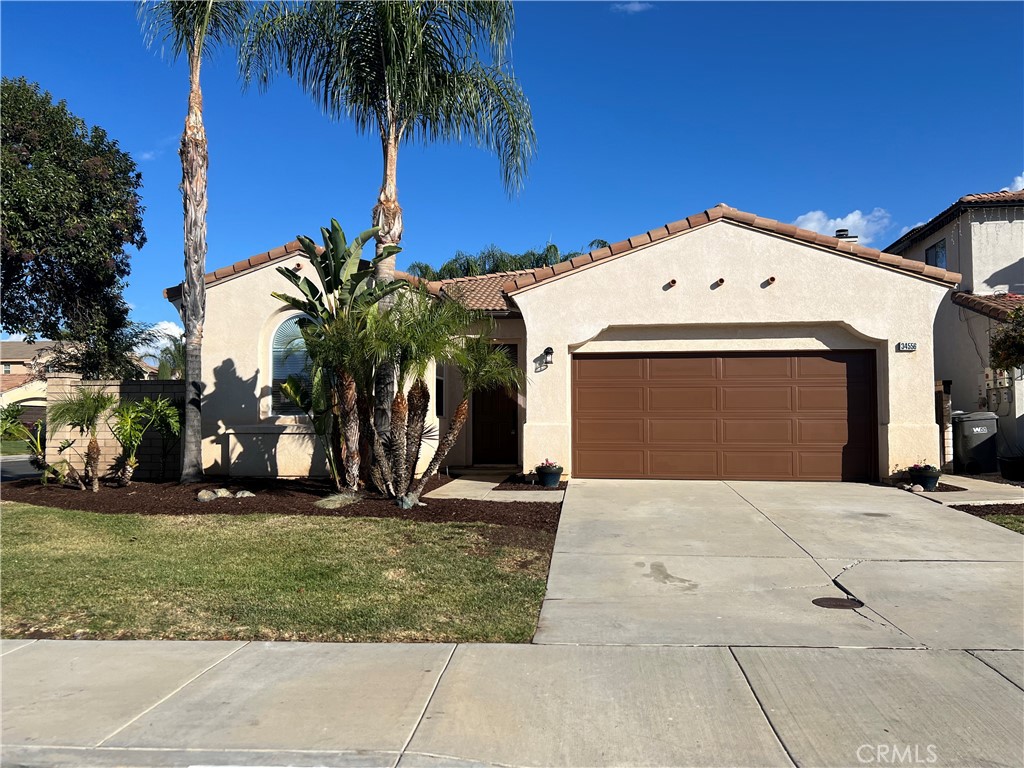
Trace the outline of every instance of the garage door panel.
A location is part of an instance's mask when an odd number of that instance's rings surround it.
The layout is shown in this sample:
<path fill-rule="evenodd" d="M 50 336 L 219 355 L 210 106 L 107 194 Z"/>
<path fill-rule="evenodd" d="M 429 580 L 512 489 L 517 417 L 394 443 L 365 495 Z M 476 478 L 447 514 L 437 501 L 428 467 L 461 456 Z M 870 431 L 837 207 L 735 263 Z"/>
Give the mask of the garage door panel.
<path fill-rule="evenodd" d="M 652 445 L 690 443 L 714 445 L 717 441 L 717 420 L 712 418 L 693 418 L 689 419 L 650 419 L 647 423 L 648 443 Z"/>
<path fill-rule="evenodd" d="M 655 412 L 701 411 L 709 412 L 717 410 L 718 398 L 718 393 L 715 387 L 687 387 L 653 386 L 648 389 L 648 411 Z"/>
<path fill-rule="evenodd" d="M 717 378 L 717 358 L 705 357 L 666 357 L 660 358 L 656 357 L 649 360 L 649 379 L 653 381 L 668 380 L 674 381 L 692 379 L 704 380 Z"/>
<path fill-rule="evenodd" d="M 793 377 L 793 365 L 791 357 L 759 356 L 749 357 L 723 357 L 722 361 L 723 379 L 730 380 L 737 379 L 755 381 L 769 379 L 789 379 Z"/>
<path fill-rule="evenodd" d="M 641 417 L 633 419 L 611 419 L 599 420 L 580 417 L 576 422 L 576 440 L 583 443 L 597 443 L 601 442 L 620 443 L 641 443 L 644 439 L 645 420 Z"/>
<path fill-rule="evenodd" d="M 791 479 L 795 477 L 795 460 L 793 451 L 735 451 L 727 450 L 722 452 L 722 466 L 725 476 L 740 479 L 744 478 L 755 479 L 773 478 L 780 479 Z"/>
<path fill-rule="evenodd" d="M 687 354 L 640 356 L 579 356 L 573 362 L 573 474 L 582 477 L 621 477 L 626 478 L 872 480 L 876 473 L 877 420 L 874 414 L 874 352 L 855 351 L 707 355 Z"/>
<path fill-rule="evenodd" d="M 593 387 L 578 390 L 577 409 L 581 414 L 589 411 L 605 413 L 610 412 L 632 411 L 637 412 L 644 410 L 644 388 L 639 387 Z"/>
<path fill-rule="evenodd" d="M 653 477 L 666 477 L 684 479 L 699 479 L 718 475 L 718 454 L 714 451 L 676 451 L 652 450 L 649 454 L 648 474 Z"/>
<path fill-rule="evenodd" d="M 600 359 L 584 358 L 575 358 L 575 371 L 576 379 L 581 382 L 604 382 L 610 379 L 636 380 L 638 381 L 644 379 L 644 358 L 604 358 Z"/>
<path fill-rule="evenodd" d="M 621 449 L 602 450 L 580 449 L 575 453 L 573 471 L 575 475 L 582 477 L 641 477 L 645 475 L 644 450 L 638 449 L 621 448 Z"/>
<path fill-rule="evenodd" d="M 722 441 L 723 445 L 738 444 L 793 444 L 794 429 L 792 420 L 738 419 L 723 419 L 723 436 Z"/>
<path fill-rule="evenodd" d="M 793 407 L 793 392 L 791 387 L 785 386 L 770 387 L 766 386 L 748 386 L 742 387 L 722 386 L 722 410 L 726 412 L 764 412 L 768 411 L 783 412 L 790 412 Z"/>

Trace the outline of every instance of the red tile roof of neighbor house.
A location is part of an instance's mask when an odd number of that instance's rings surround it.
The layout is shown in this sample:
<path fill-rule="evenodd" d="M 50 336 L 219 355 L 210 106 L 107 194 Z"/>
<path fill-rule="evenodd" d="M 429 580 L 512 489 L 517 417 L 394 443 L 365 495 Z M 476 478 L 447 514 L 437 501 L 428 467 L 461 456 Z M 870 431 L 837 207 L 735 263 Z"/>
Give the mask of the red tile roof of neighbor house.
<path fill-rule="evenodd" d="M 450 298 L 459 298 L 471 308 L 494 312 L 515 311 L 510 295 L 570 271 L 611 259 L 661 240 L 679 235 L 721 219 L 837 252 L 841 255 L 953 285 L 959 283 L 962 275 L 854 243 L 741 211 L 721 203 L 713 208 L 647 232 L 553 265 L 549 267 L 427 282 L 402 272 L 395 272 L 397 277 L 424 284 L 431 293 Z M 208 286 L 255 268 L 259 268 L 283 259 L 306 255 L 297 240 L 205 274 L 205 282 Z M 173 301 L 181 296 L 181 285 L 164 289 L 164 296 Z"/>
<path fill-rule="evenodd" d="M 1024 204 L 1024 190 L 1005 190 L 996 192 L 978 193 L 964 195 L 944 210 L 926 222 L 909 230 L 884 249 L 893 253 L 901 253 L 914 243 L 940 229 L 960 215 L 965 210 L 975 208 L 988 208 L 1009 206 L 1016 207 Z"/>
<path fill-rule="evenodd" d="M 7 392 L 22 386 L 28 382 L 36 378 L 34 374 L 30 373 L 24 374 L 8 374 L 6 375 L 0 374 L 0 392 Z"/>
<path fill-rule="evenodd" d="M 892 268 L 953 285 L 962 280 L 959 274 L 822 234 L 741 211 L 721 203 L 705 211 L 552 266 L 528 271 L 505 283 L 503 290 L 510 295 L 568 272 L 613 258 L 661 240 L 679 235 L 721 219 L 835 251 L 845 256 Z"/>
<path fill-rule="evenodd" d="M 1001 322 L 1008 321 L 1010 312 L 1024 305 L 1024 295 L 1011 293 L 988 295 L 977 295 L 966 292 L 954 292 L 951 296 L 951 300 L 958 305 Z"/>

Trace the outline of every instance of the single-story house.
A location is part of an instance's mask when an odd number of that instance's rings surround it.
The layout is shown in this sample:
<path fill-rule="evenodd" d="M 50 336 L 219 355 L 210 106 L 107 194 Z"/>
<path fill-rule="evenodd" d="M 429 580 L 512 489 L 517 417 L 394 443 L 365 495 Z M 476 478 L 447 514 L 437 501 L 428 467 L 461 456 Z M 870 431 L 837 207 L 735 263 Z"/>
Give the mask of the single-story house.
<path fill-rule="evenodd" d="M 560 462 L 571 477 L 822 480 L 868 481 L 888 477 L 898 466 L 937 461 L 939 435 L 934 406 L 932 326 L 938 306 L 961 277 L 956 273 L 720 205 L 551 267 L 430 283 L 433 294 L 457 299 L 494 316 L 497 341 L 508 346 L 527 375 L 527 386 L 514 397 L 497 391 L 474 397 L 466 430 L 447 461 L 451 466 L 518 465 L 529 468 L 547 458 Z M 270 295 L 292 288 L 272 267 L 302 266 L 306 260 L 295 242 L 208 273 L 204 351 L 204 461 L 211 473 L 299 476 L 323 470 L 308 423 L 282 402 L 276 386 L 291 365 L 283 350 L 294 334 L 295 313 Z M 437 422 L 442 431 L 462 394 L 457 375 L 441 366 L 433 377 Z M 168 289 L 167 298 L 176 302 L 179 289 Z"/>

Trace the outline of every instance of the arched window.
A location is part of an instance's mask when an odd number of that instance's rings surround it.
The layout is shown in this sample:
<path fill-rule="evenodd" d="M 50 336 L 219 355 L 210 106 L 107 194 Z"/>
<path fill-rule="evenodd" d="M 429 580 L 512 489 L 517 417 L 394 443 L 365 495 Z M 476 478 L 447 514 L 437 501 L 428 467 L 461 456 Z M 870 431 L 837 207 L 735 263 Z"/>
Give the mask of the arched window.
<path fill-rule="evenodd" d="M 300 316 L 292 316 L 281 323 L 274 334 L 272 345 L 272 401 L 271 406 L 273 415 L 295 415 L 304 413 L 283 392 L 281 387 L 292 374 L 301 379 L 308 389 L 310 385 L 311 363 L 300 329 Z"/>

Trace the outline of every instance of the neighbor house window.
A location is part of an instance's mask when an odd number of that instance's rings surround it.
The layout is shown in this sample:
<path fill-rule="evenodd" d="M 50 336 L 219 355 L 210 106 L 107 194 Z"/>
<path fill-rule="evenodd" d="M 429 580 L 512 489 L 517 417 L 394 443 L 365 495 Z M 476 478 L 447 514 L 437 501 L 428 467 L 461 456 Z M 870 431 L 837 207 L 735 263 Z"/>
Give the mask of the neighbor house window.
<path fill-rule="evenodd" d="M 2 369 L 3 374 L 11 374 L 12 368 L 11 364 L 9 363 L 4 363 Z"/>
<path fill-rule="evenodd" d="M 925 254 L 926 264 L 940 268 L 945 270 L 947 262 L 945 238 L 926 249 Z"/>
<path fill-rule="evenodd" d="M 272 359 L 272 413 L 276 415 L 296 415 L 304 413 L 282 392 L 282 386 L 290 376 L 297 376 L 308 389 L 310 385 L 311 364 L 300 329 L 300 316 L 294 316 L 284 321 L 278 328 L 273 336 Z"/>
<path fill-rule="evenodd" d="M 444 418 L 445 412 L 445 377 L 444 366 L 439 363 L 436 367 L 434 400 L 435 404 L 435 416 L 438 418 Z"/>

